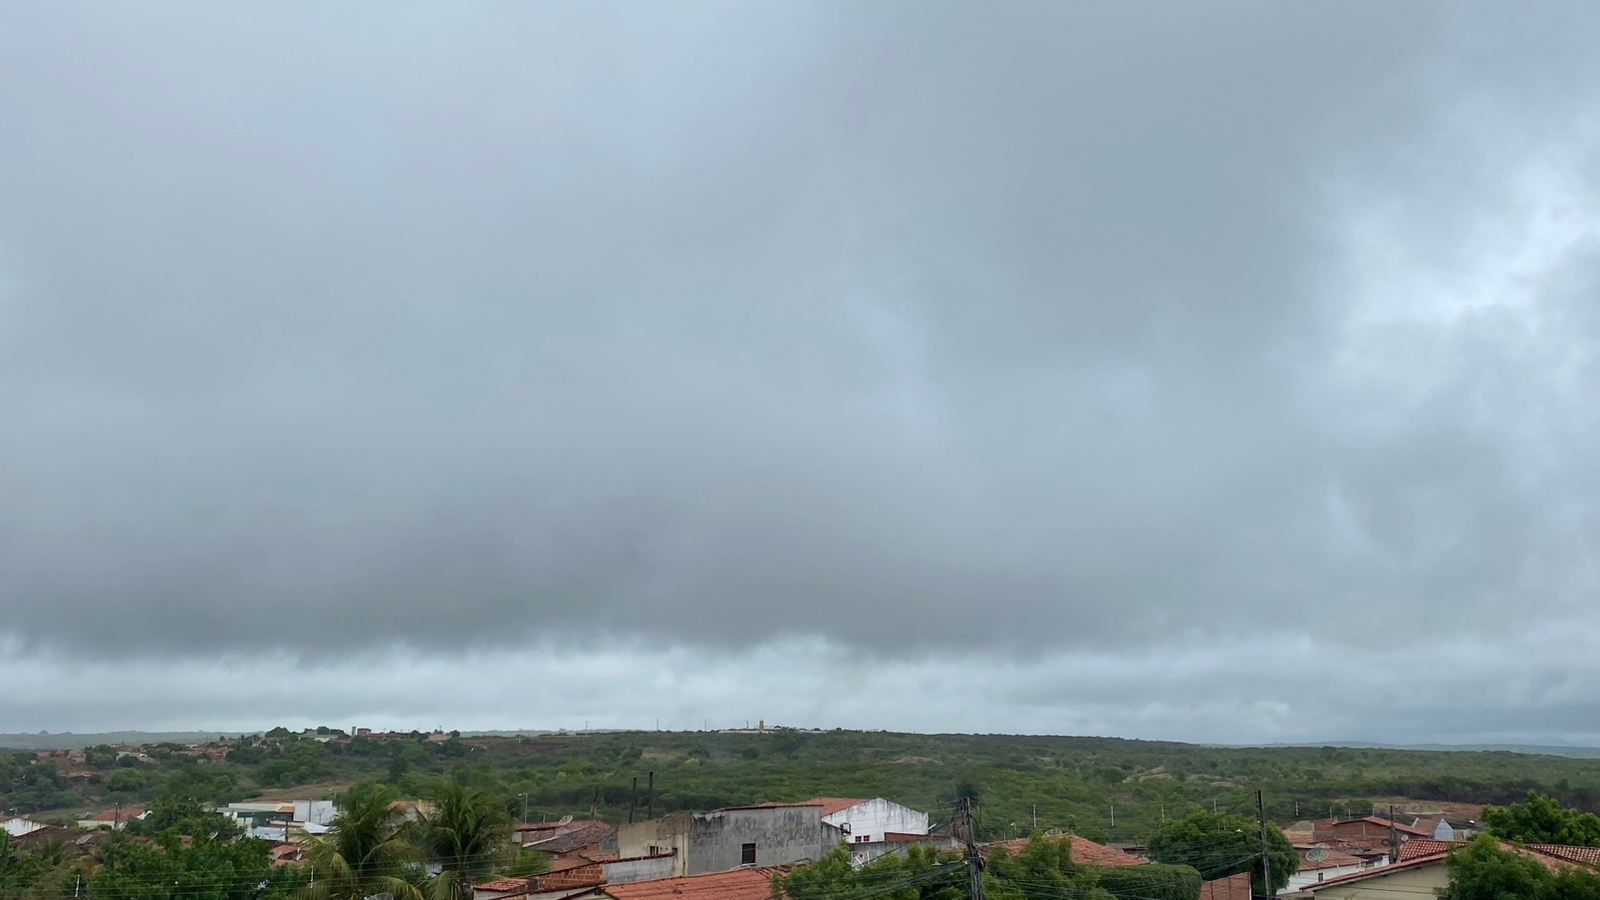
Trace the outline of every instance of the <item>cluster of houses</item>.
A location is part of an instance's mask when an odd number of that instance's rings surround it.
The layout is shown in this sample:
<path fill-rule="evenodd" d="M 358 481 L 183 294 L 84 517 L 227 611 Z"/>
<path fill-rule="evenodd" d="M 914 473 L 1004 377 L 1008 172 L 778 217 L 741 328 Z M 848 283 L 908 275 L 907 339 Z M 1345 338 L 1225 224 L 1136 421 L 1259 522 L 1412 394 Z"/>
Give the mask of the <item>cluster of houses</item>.
<path fill-rule="evenodd" d="M 885 799 L 819 797 L 796 803 L 767 803 L 669 815 L 618 825 L 592 819 L 515 825 L 515 844 L 543 852 L 551 862 L 548 871 L 531 877 L 500 878 L 475 885 L 475 900 L 768 900 L 772 874 L 815 860 L 842 842 L 857 866 L 917 844 L 957 850 L 955 838 L 931 828 L 928 814 Z M 1445 855 L 1477 832 L 1476 822 L 1453 822 L 1441 817 L 1398 819 L 1367 817 L 1299 821 L 1284 831 L 1300 855 L 1299 870 L 1279 894 L 1288 900 L 1407 900 L 1403 895 L 1429 893 L 1448 884 Z M 319 834 L 329 830 L 337 810 L 331 800 L 236 802 L 216 810 L 238 822 L 248 835 L 271 841 L 276 864 L 300 862 L 300 846 L 287 839 L 296 832 Z M 146 814 L 140 806 L 121 806 L 80 817 L 74 830 L 18 817 L 0 821 L 0 828 L 25 841 L 52 838 L 85 841 Z M 1072 835 L 1072 857 L 1080 863 L 1105 867 L 1147 865 L 1143 847 L 1106 846 Z M 1528 844 L 1511 848 L 1555 870 L 1577 866 L 1600 867 L 1600 848 Z M 1204 883 L 1200 900 L 1250 900 L 1250 875 L 1237 875 Z M 427 801 L 401 801 L 410 817 L 427 813 Z M 1026 839 L 982 846 L 984 854 L 998 847 L 1019 851 Z"/>

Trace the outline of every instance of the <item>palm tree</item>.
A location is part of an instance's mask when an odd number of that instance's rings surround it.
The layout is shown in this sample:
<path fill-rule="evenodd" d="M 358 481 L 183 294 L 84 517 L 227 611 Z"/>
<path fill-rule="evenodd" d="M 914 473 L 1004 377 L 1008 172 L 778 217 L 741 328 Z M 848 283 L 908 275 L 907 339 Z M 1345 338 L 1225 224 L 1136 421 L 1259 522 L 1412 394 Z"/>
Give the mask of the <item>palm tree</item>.
<path fill-rule="evenodd" d="M 418 824 L 419 839 L 431 862 L 443 867 L 431 891 L 437 900 L 448 900 L 461 894 L 469 894 L 463 886 L 465 880 L 502 870 L 513 861 L 513 853 L 510 844 L 510 817 L 505 807 L 483 789 L 466 787 L 454 779 L 444 779 L 436 790 L 434 810 L 424 816 Z"/>
<path fill-rule="evenodd" d="M 389 893 L 397 900 L 424 900 L 415 882 L 421 878 L 416 849 L 403 837 L 405 823 L 403 813 L 391 805 L 395 798 L 390 788 L 379 784 L 360 784 L 351 789 L 339 802 L 340 810 L 333 820 L 327 838 L 300 834 L 296 838 L 304 847 L 313 880 L 301 890 L 305 900 L 360 900 L 379 893 Z"/>

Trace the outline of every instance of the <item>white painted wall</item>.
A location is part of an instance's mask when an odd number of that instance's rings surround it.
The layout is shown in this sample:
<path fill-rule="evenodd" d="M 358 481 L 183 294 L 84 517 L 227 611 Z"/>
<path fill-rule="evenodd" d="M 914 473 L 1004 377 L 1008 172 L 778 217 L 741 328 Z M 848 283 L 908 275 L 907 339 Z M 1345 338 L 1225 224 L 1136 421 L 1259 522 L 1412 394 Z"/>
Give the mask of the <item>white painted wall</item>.
<path fill-rule="evenodd" d="M 1307 886 L 1314 885 L 1322 881 L 1357 872 L 1364 871 L 1366 867 L 1360 864 L 1352 864 L 1298 872 L 1290 877 L 1286 887 L 1278 892 L 1284 893 L 1302 890 Z"/>
<path fill-rule="evenodd" d="M 0 822 L 0 827 L 12 836 L 16 837 L 24 835 L 45 827 L 43 824 L 21 817 L 14 817 Z"/>
<path fill-rule="evenodd" d="M 875 798 L 821 818 L 823 822 L 842 828 L 847 825 L 849 833 L 844 839 L 849 843 L 865 843 L 882 841 L 885 833 L 928 834 L 929 815 L 882 798 Z"/>

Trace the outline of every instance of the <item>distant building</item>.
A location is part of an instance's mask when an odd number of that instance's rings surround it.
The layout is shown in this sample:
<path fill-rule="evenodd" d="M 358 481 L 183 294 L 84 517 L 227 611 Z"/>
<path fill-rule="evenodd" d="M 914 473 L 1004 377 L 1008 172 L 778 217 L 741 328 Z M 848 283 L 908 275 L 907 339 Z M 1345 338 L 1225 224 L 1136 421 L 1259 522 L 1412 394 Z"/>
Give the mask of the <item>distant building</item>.
<path fill-rule="evenodd" d="M 1148 860 L 1100 844 L 1077 835 L 1064 835 L 1054 838 L 1046 836 L 1046 840 L 1071 840 L 1070 856 L 1073 862 L 1082 865 L 1110 868 L 1144 865 L 1148 864 Z M 1031 839 L 1023 838 L 988 844 L 980 847 L 980 852 L 985 855 L 997 848 L 1004 848 L 1008 853 L 1015 854 L 1024 849 Z"/>
<path fill-rule="evenodd" d="M 40 823 L 24 817 L 16 816 L 0 822 L 0 827 L 13 837 L 19 837 L 46 827 L 45 823 Z"/>
<path fill-rule="evenodd" d="M 82 828 L 90 830 L 105 828 L 119 829 L 125 826 L 131 819 L 142 819 L 145 814 L 145 808 L 141 806 L 130 806 L 126 807 L 116 807 L 95 813 L 87 814 L 77 820 L 77 825 Z"/>

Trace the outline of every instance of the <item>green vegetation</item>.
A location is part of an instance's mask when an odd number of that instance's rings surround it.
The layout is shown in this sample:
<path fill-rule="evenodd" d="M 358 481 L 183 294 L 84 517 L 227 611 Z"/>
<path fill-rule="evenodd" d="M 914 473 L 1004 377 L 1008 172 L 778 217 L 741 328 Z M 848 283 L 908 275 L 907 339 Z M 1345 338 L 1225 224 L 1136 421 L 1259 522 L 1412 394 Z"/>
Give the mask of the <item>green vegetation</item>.
<path fill-rule="evenodd" d="M 1218 814 L 1196 811 L 1181 819 L 1164 824 L 1150 845 L 1151 857 L 1160 862 L 1193 867 L 1209 880 L 1244 872 L 1252 872 L 1252 890 L 1256 896 L 1271 896 L 1286 885 L 1298 868 L 1299 854 L 1277 826 L 1269 823 L 1267 830 L 1269 870 L 1272 882 L 1270 892 L 1263 889 L 1259 860 L 1261 855 L 1260 828 L 1258 820 L 1240 815 Z"/>
<path fill-rule="evenodd" d="M 1189 866 L 1152 865 L 1113 870 L 1077 864 L 1071 858 L 1070 841 L 1034 835 L 1015 855 L 998 846 L 989 857 L 983 876 L 985 895 L 992 900 L 1196 900 L 1202 877 Z M 968 870 L 960 854 L 912 847 L 905 857 L 884 856 L 856 870 L 851 867 L 847 847 L 832 849 L 816 864 L 798 869 L 774 881 L 793 900 L 863 900 L 870 897 L 891 900 L 965 900 L 969 893 Z"/>
<path fill-rule="evenodd" d="M 627 820 L 634 778 L 639 780 L 637 815 L 643 815 L 648 772 L 657 776 L 650 808 L 657 813 L 821 796 L 883 796 L 929 812 L 940 822 L 959 796 L 978 800 L 980 835 L 986 838 L 1021 838 L 1037 828 L 1070 830 L 1095 840 L 1151 841 L 1164 823 L 1202 809 L 1253 816 L 1255 790 L 1264 790 L 1269 818 L 1275 821 L 1364 813 L 1398 799 L 1505 805 L 1536 791 L 1583 811 L 1600 811 L 1600 760 L 1491 751 L 1465 752 L 1337 748 L 1223 748 L 1169 743 L 1071 737 L 772 731 L 766 733 L 630 732 L 502 737 L 397 736 L 386 739 L 276 730 L 209 748 L 218 759 L 170 744 L 147 748 L 148 759 L 127 755 L 108 765 L 108 747 L 77 763 L 59 755 L 37 760 L 32 753 L 0 756 L 0 807 L 27 813 L 60 810 L 61 819 L 87 809 L 132 804 L 175 793 L 201 802 L 226 802 L 255 796 L 333 798 L 358 781 L 383 781 L 404 797 L 425 797 L 445 775 L 508 803 L 512 816 L 538 818 L 596 814 L 613 822 Z"/>
<path fill-rule="evenodd" d="M 386 891 L 398 900 L 423 900 L 417 875 L 421 852 L 402 836 L 403 813 L 391 804 L 396 797 L 388 786 L 367 784 L 358 786 L 341 798 L 341 808 L 327 837 L 310 837 L 305 842 L 305 855 L 310 866 L 323 876 L 308 886 L 309 900 L 357 900 Z"/>
<path fill-rule="evenodd" d="M 1526 843 L 1562 844 L 1580 846 L 1600 846 L 1600 816 L 1562 807 L 1555 798 L 1530 790 L 1525 800 L 1505 808 L 1491 808 L 1484 811 L 1484 820 L 1490 833 L 1504 840 Z"/>
<path fill-rule="evenodd" d="M 1440 894 L 1440 900 L 1600 900 L 1600 874 L 1581 867 L 1574 867 L 1555 873 L 1536 860 L 1503 848 L 1492 835 L 1480 835 L 1467 846 L 1450 853 L 1445 862 L 1450 878 L 1449 884 Z"/>

